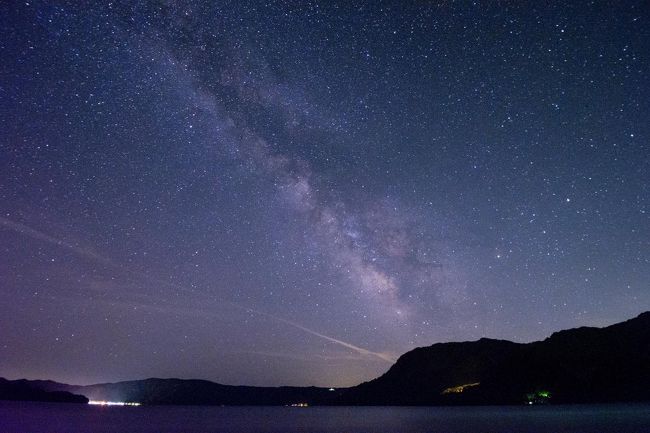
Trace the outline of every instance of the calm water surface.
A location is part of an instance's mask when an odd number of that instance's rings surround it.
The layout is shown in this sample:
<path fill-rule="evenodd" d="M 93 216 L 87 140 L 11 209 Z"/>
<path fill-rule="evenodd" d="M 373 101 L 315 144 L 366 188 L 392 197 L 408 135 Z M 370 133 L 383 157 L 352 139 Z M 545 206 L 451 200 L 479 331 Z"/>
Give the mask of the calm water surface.
<path fill-rule="evenodd" d="M 591 405 L 532 407 L 427 408 L 413 407 L 323 407 L 306 408 L 258 407 L 159 406 L 143 407 L 100 407 L 86 405 L 0 401 L 0 433 L 34 433 L 152 432 L 202 433 L 225 432 L 241 433 L 254 432 L 392 433 L 428 432 L 435 433 L 564 433 L 650 433 L 650 404 L 634 405 Z"/>

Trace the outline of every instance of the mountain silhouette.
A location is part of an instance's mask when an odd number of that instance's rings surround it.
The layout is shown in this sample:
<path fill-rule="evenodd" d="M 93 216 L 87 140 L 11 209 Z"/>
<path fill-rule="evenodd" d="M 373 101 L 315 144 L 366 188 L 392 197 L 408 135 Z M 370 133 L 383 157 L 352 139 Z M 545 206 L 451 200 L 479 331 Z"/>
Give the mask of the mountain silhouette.
<path fill-rule="evenodd" d="M 22 379 L 13 381 L 0 378 L 0 400 L 25 400 L 32 401 L 55 402 L 87 403 L 89 399 L 81 395 L 77 395 L 61 390 L 46 391 L 41 388 L 37 381 L 30 381 Z"/>
<path fill-rule="evenodd" d="M 484 338 L 474 342 L 441 343 L 414 349 L 401 356 L 386 373 L 375 379 L 350 388 L 333 389 L 312 387 L 260 387 L 224 385 L 204 380 L 164 379 L 150 379 L 82 386 L 68 385 L 50 381 L 8 381 L 0 378 L 0 399 L 58 401 L 101 400 L 138 402 L 144 404 L 259 405 L 288 405 L 302 403 L 313 405 L 448 405 L 566 403 L 600 403 L 650 400 L 650 311 L 635 318 L 603 328 L 584 327 L 556 332 L 545 340 L 524 344 Z"/>
<path fill-rule="evenodd" d="M 340 404 L 387 405 L 502 404 L 534 403 L 543 401 L 557 403 L 584 403 L 650 400 L 650 312 L 646 312 L 633 319 L 603 328 L 585 327 L 557 332 L 545 340 L 526 344 L 484 338 L 474 342 L 442 343 L 415 349 L 405 354 L 381 377 L 346 390 L 339 401 Z"/>

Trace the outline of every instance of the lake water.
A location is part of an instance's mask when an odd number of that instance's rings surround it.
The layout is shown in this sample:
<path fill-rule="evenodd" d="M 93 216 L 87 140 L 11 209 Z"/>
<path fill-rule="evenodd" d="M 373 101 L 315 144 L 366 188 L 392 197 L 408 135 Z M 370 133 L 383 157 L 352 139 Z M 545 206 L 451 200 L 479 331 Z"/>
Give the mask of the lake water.
<path fill-rule="evenodd" d="M 430 432 L 437 433 L 650 433 L 650 404 L 630 405 L 597 405 L 510 407 L 331 407 L 292 408 L 288 407 L 231 407 L 185 406 L 100 407 L 89 405 L 0 401 L 0 433 L 48 433 L 155 432 L 200 433 L 227 432 L 240 433 L 255 432 L 390 433 Z"/>

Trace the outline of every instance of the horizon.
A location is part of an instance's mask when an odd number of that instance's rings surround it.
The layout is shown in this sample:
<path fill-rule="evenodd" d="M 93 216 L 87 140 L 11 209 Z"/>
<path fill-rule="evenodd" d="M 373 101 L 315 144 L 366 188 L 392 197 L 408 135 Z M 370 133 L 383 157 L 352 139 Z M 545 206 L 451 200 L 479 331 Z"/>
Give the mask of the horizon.
<path fill-rule="evenodd" d="M 0 126 L 0 377 L 43 377 L 69 383 L 115 382 L 119 377 L 189 377 L 237 385 L 348 387 L 379 376 L 404 352 L 439 342 L 472 341 L 483 337 L 521 342 L 539 341 L 562 329 L 618 323 L 650 310 L 650 226 L 648 216 L 650 77 L 648 7 L 640 0 L 621 4 L 550 4 L 351 2 L 221 2 L 98 4 L 88 9 L 74 4 L 0 3 L 3 54 Z"/>
<path fill-rule="evenodd" d="M 86 383 L 74 383 L 62 381 L 58 381 L 51 378 L 40 378 L 18 377 L 11 378 L 0 376 L 2 378 L 10 380 L 47 381 L 51 381 L 76 386 L 86 386 L 112 384 L 151 380 L 170 380 L 207 381 L 221 385 L 232 386 L 263 387 L 309 387 L 330 388 L 330 390 L 335 387 L 324 385 L 288 385 L 284 384 L 270 385 L 251 385 L 244 383 L 223 383 L 208 379 L 193 377 L 151 377 L 128 379 L 120 379 L 113 381 L 105 381 Z M 544 339 L 525 342 L 513 342 L 519 344 L 529 344 L 544 341 L 557 332 L 565 331 L 575 329 L 590 328 L 601 329 L 626 322 L 630 320 L 638 318 L 645 314 L 650 314 L 650 309 L 642 312 L 635 316 L 621 321 L 600 327 L 584 326 L 579 326 L 575 328 L 565 329 L 555 331 Z M 419 346 L 410 350 L 426 347 L 430 347 L 437 344 L 452 343 L 461 343 L 476 342 L 482 339 L 489 339 L 495 341 L 511 341 L 507 340 L 492 339 L 489 337 L 482 337 L 476 340 L 460 341 L 439 342 L 426 346 Z M 338 389 L 353 387 L 359 384 L 352 384 L 352 385 L 336 387 Z M 387 368 L 390 369 L 394 364 Z"/>

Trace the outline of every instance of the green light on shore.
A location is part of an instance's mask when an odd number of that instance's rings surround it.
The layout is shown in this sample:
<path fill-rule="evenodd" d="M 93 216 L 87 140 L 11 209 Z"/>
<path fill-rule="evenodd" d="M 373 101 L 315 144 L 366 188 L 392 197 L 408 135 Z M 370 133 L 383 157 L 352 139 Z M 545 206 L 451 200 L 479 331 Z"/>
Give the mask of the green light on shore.
<path fill-rule="evenodd" d="M 526 394 L 527 404 L 544 404 L 548 403 L 552 396 L 552 392 L 545 390 L 541 390 Z"/>

